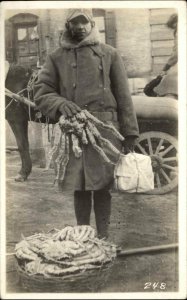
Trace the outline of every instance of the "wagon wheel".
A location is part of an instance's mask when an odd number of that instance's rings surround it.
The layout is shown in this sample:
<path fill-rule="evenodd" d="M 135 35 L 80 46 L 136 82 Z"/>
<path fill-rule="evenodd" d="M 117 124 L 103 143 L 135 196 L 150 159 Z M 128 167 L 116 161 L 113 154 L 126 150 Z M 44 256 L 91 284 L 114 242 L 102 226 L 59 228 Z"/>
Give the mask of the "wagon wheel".
<path fill-rule="evenodd" d="M 154 182 L 155 186 L 154 190 L 147 192 L 147 194 L 164 194 L 168 192 L 173 190 L 178 184 L 178 159 L 177 155 L 178 151 L 178 146 L 177 139 L 166 133 L 154 131 L 149 131 L 151 132 L 146 132 L 141 134 L 136 145 L 135 150 L 136 152 L 151 156 L 153 170 L 154 174 Z"/>

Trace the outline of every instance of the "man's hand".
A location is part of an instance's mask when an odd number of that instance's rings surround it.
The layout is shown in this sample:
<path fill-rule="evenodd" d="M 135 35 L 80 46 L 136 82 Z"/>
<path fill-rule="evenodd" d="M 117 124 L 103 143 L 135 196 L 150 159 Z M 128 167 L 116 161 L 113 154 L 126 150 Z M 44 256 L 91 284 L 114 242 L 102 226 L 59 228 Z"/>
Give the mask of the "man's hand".
<path fill-rule="evenodd" d="M 75 104 L 74 102 L 66 100 L 64 100 L 64 101 L 60 107 L 59 106 L 59 110 L 65 118 L 69 117 L 73 117 L 76 114 L 81 111 L 80 107 Z"/>
<path fill-rule="evenodd" d="M 134 151 L 135 143 L 136 145 L 137 137 L 135 136 L 127 136 L 123 142 L 123 147 L 124 151 L 123 149 L 124 154 L 127 154 Z"/>

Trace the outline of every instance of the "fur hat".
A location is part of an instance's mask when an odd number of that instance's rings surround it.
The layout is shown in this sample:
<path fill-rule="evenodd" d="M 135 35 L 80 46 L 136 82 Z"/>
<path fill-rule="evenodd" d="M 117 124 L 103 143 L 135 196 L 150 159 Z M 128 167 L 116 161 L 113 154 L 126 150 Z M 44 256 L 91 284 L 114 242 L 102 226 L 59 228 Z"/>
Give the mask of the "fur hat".
<path fill-rule="evenodd" d="M 75 18 L 79 16 L 84 16 L 87 21 L 92 21 L 93 17 L 92 10 L 90 9 L 69 9 L 67 17 L 67 20 L 66 21 L 68 22 Z"/>

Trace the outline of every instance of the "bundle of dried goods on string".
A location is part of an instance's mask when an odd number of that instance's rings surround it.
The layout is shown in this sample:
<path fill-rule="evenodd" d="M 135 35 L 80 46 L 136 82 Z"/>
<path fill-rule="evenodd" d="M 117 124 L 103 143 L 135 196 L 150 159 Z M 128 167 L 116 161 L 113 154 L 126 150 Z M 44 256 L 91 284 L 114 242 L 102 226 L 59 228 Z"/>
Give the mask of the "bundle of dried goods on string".
<path fill-rule="evenodd" d="M 75 157 L 80 158 L 82 154 L 83 147 L 89 144 L 97 151 L 105 162 L 112 164 L 114 164 L 106 154 L 106 149 L 111 153 L 113 153 L 116 157 L 120 157 L 120 151 L 107 139 L 103 137 L 99 131 L 99 128 L 105 129 L 113 136 L 122 141 L 125 139 L 117 130 L 114 126 L 104 123 L 98 119 L 86 110 L 83 110 L 74 116 L 70 118 L 66 118 L 62 115 L 59 120 L 58 124 L 60 130 L 56 132 L 54 141 L 54 145 L 51 150 L 49 154 L 49 158 L 46 169 L 49 168 L 52 161 L 56 163 L 56 180 L 62 181 L 64 177 L 67 164 L 69 160 L 70 146 L 71 144 Z"/>
<path fill-rule="evenodd" d="M 26 274 L 31 275 L 41 275 L 45 277 L 56 276 L 62 277 L 68 275 L 80 274 L 88 270 L 100 269 L 103 266 L 111 262 L 116 256 L 116 246 L 103 240 L 99 240 L 96 236 L 94 228 L 87 225 L 82 225 L 78 226 L 68 226 L 60 230 L 54 229 L 47 233 L 38 233 L 28 237 L 24 237 L 15 247 L 15 255 L 19 265 Z"/>

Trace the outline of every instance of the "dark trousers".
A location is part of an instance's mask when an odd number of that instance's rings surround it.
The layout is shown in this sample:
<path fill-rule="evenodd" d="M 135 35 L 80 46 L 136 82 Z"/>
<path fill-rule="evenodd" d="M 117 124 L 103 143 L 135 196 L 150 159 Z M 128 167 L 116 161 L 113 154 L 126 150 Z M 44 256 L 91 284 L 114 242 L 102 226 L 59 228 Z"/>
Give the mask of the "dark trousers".
<path fill-rule="evenodd" d="M 74 204 L 75 214 L 77 221 L 77 225 L 89 225 L 90 223 L 90 217 L 92 206 L 92 195 L 93 197 L 93 205 L 95 216 L 96 226 L 97 230 L 97 234 L 99 238 L 107 238 L 108 236 L 108 229 L 110 220 L 111 210 L 111 196 L 109 191 L 107 190 L 99 190 L 97 191 L 75 191 L 74 194 Z"/>

